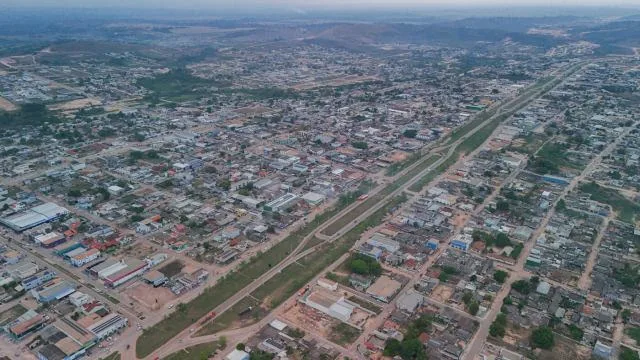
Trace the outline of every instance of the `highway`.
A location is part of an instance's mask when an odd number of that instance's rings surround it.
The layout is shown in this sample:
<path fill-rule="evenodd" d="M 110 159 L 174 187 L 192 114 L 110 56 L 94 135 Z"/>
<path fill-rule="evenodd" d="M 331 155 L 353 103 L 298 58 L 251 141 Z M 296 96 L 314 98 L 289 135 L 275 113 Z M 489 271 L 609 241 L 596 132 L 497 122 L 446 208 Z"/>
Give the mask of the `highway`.
<path fill-rule="evenodd" d="M 291 264 L 301 259 L 305 256 L 317 250 L 322 243 L 316 245 L 304 251 L 300 252 L 309 240 L 316 236 L 322 240 L 332 242 L 356 226 L 385 205 L 396 196 L 406 191 L 409 187 L 457 153 L 458 148 L 464 141 L 496 119 L 506 113 L 510 115 L 529 104 L 531 101 L 561 84 L 563 79 L 577 71 L 582 65 L 571 65 L 547 84 L 559 79 L 558 83 L 550 87 L 545 84 L 538 90 L 530 94 L 526 93 L 502 104 L 496 113 L 451 144 L 434 148 L 425 155 L 424 159 L 441 151 L 448 148 L 447 153 L 435 162 L 403 184 L 399 184 L 398 188 L 386 196 L 382 200 L 365 211 L 330 237 L 321 233 L 325 228 L 345 215 L 360 203 L 354 203 L 321 225 L 304 238 L 289 256 L 234 295 L 212 310 L 219 314 L 229 309 L 239 301 L 254 291 L 265 282 Z M 186 336 L 196 332 L 201 328 L 200 323 L 204 317 L 197 321 L 195 326 L 185 329 L 146 358 L 153 358 L 161 354 L 165 354 L 168 347 L 174 351 L 180 347 L 175 345 Z M 395 180 L 420 164 L 422 160 L 421 159 L 395 176 Z M 379 186 L 374 190 L 379 191 L 384 187 Z"/>

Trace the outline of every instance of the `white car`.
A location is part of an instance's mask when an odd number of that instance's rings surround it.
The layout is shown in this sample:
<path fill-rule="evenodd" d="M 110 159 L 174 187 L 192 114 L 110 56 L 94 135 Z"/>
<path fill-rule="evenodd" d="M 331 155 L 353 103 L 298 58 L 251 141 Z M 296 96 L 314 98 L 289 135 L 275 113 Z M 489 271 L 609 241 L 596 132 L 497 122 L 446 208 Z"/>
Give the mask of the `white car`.
<path fill-rule="evenodd" d="M 168 309 L 172 309 L 174 306 L 175 305 L 172 304 L 168 305 Z"/>

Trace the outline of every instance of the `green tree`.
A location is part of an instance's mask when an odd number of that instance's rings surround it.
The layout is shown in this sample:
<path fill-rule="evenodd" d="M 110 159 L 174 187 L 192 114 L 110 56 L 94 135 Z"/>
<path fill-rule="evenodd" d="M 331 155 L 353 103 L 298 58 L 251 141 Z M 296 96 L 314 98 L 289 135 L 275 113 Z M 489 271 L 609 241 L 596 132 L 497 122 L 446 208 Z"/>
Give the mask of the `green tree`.
<path fill-rule="evenodd" d="M 351 271 L 357 274 L 364 275 L 368 275 L 369 273 L 369 267 L 365 261 L 360 259 L 357 259 L 352 261 L 350 265 Z"/>
<path fill-rule="evenodd" d="M 413 129 L 408 129 L 403 132 L 403 136 L 407 137 L 408 138 L 415 138 L 417 135 L 417 130 Z"/>
<path fill-rule="evenodd" d="M 236 349 L 242 351 L 246 350 L 245 349 L 245 344 L 243 343 L 239 343 L 236 345 Z"/>
<path fill-rule="evenodd" d="M 401 343 L 397 340 L 398 339 L 390 338 L 385 342 L 385 347 L 383 353 L 384 356 L 393 357 L 400 354 L 402 347 Z"/>
<path fill-rule="evenodd" d="M 534 329 L 531 335 L 531 342 L 534 348 L 551 349 L 554 344 L 554 334 L 551 328 L 546 326 L 542 326 Z"/>
<path fill-rule="evenodd" d="M 408 339 L 403 340 L 401 348 L 400 355 L 404 360 L 426 360 L 427 358 L 424 348 L 423 344 L 416 338 Z"/>
<path fill-rule="evenodd" d="M 475 316 L 478 313 L 479 309 L 479 305 L 477 301 L 473 301 L 469 306 L 468 309 L 468 311 L 470 314 Z"/>
<path fill-rule="evenodd" d="M 640 360 L 640 356 L 639 356 L 637 351 L 630 349 L 626 347 L 623 347 L 621 353 L 620 351 L 619 359 L 622 360 Z"/>
<path fill-rule="evenodd" d="M 505 282 L 509 275 L 506 271 L 500 270 L 498 270 L 494 272 L 493 277 L 498 283 L 502 283 L 501 284 Z"/>

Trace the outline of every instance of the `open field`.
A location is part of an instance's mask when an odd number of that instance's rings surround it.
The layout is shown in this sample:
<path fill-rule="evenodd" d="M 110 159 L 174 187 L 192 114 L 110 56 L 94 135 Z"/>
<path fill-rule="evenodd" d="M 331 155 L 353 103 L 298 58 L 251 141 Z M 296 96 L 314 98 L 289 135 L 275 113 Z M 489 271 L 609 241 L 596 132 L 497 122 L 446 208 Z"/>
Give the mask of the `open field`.
<path fill-rule="evenodd" d="M 610 205 L 617 214 L 618 219 L 624 222 L 630 223 L 634 223 L 640 213 L 640 204 L 637 203 L 627 198 L 614 189 L 607 188 L 600 186 L 594 182 L 586 183 L 580 185 L 579 190 L 592 196 L 591 199 L 601 203 Z"/>
<path fill-rule="evenodd" d="M 215 352 L 221 348 L 217 341 L 212 341 L 214 342 L 205 343 L 192 346 L 179 351 L 172 354 L 168 356 L 163 358 L 162 360 L 182 360 L 203 359 L 207 359 Z"/>
<path fill-rule="evenodd" d="M 105 360 L 120 360 L 121 358 L 121 354 L 119 352 L 115 352 L 111 354 L 104 358 L 102 359 Z"/>
<path fill-rule="evenodd" d="M 195 336 L 201 336 L 215 333 L 222 330 L 236 328 L 243 326 L 247 326 L 257 321 L 263 311 L 259 309 L 260 303 L 256 299 L 247 296 L 238 302 L 227 311 L 216 316 L 214 320 L 210 321 L 197 332 Z M 246 312 L 250 306 L 252 309 L 245 314 L 240 315 L 241 312 Z"/>
<path fill-rule="evenodd" d="M 54 104 L 49 106 L 49 110 L 55 111 L 59 110 L 63 111 L 80 109 L 88 107 L 97 106 L 103 103 L 98 99 L 90 98 L 86 98 L 82 99 L 73 100 L 66 102 Z"/>
<path fill-rule="evenodd" d="M 176 296 L 166 287 L 159 287 L 155 288 L 148 284 L 142 282 L 138 282 L 126 289 L 123 293 L 150 310 L 155 311 L 162 308 L 170 302 L 175 300 Z"/>

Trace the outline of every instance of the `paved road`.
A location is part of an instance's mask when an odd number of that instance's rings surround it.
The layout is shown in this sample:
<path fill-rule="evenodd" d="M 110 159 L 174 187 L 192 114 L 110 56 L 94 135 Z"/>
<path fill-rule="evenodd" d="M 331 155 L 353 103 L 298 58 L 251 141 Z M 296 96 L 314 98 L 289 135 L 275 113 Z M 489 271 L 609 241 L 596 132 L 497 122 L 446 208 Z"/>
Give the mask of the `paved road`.
<path fill-rule="evenodd" d="M 436 148 L 438 150 L 449 147 L 447 154 L 405 183 L 400 186 L 382 200 L 361 214 L 353 221 L 331 236 L 320 235 L 322 240 L 329 241 L 334 241 L 385 205 L 393 198 L 403 192 L 428 173 L 449 159 L 456 151 L 458 146 L 467 139 L 499 116 L 504 115 L 503 111 L 497 111 L 495 115 L 490 117 L 466 134 L 448 146 Z M 310 248 L 301 253 L 298 253 L 310 239 L 318 234 L 329 225 L 349 212 L 351 208 L 355 208 L 359 204 L 356 203 L 341 212 L 309 234 L 287 258 L 257 279 L 213 310 L 219 314 L 229 309 L 244 297 L 250 294 L 266 281 L 292 263 L 313 252 L 320 244 Z M 546 85 L 537 91 L 514 99 L 502 105 L 514 111 L 525 106 L 533 99 L 538 97 L 556 87 L 557 85 L 547 89 Z M 148 358 L 152 358 L 167 348 L 176 349 L 175 342 L 182 338 L 190 333 L 190 329 L 186 329 L 149 356 Z M 396 176 L 398 177 L 409 171 L 421 162 L 419 161 Z M 572 72 L 574 65 L 562 75 L 563 77 Z M 196 332 L 201 326 L 192 326 Z M 432 152 L 426 156 L 431 156 Z"/>

